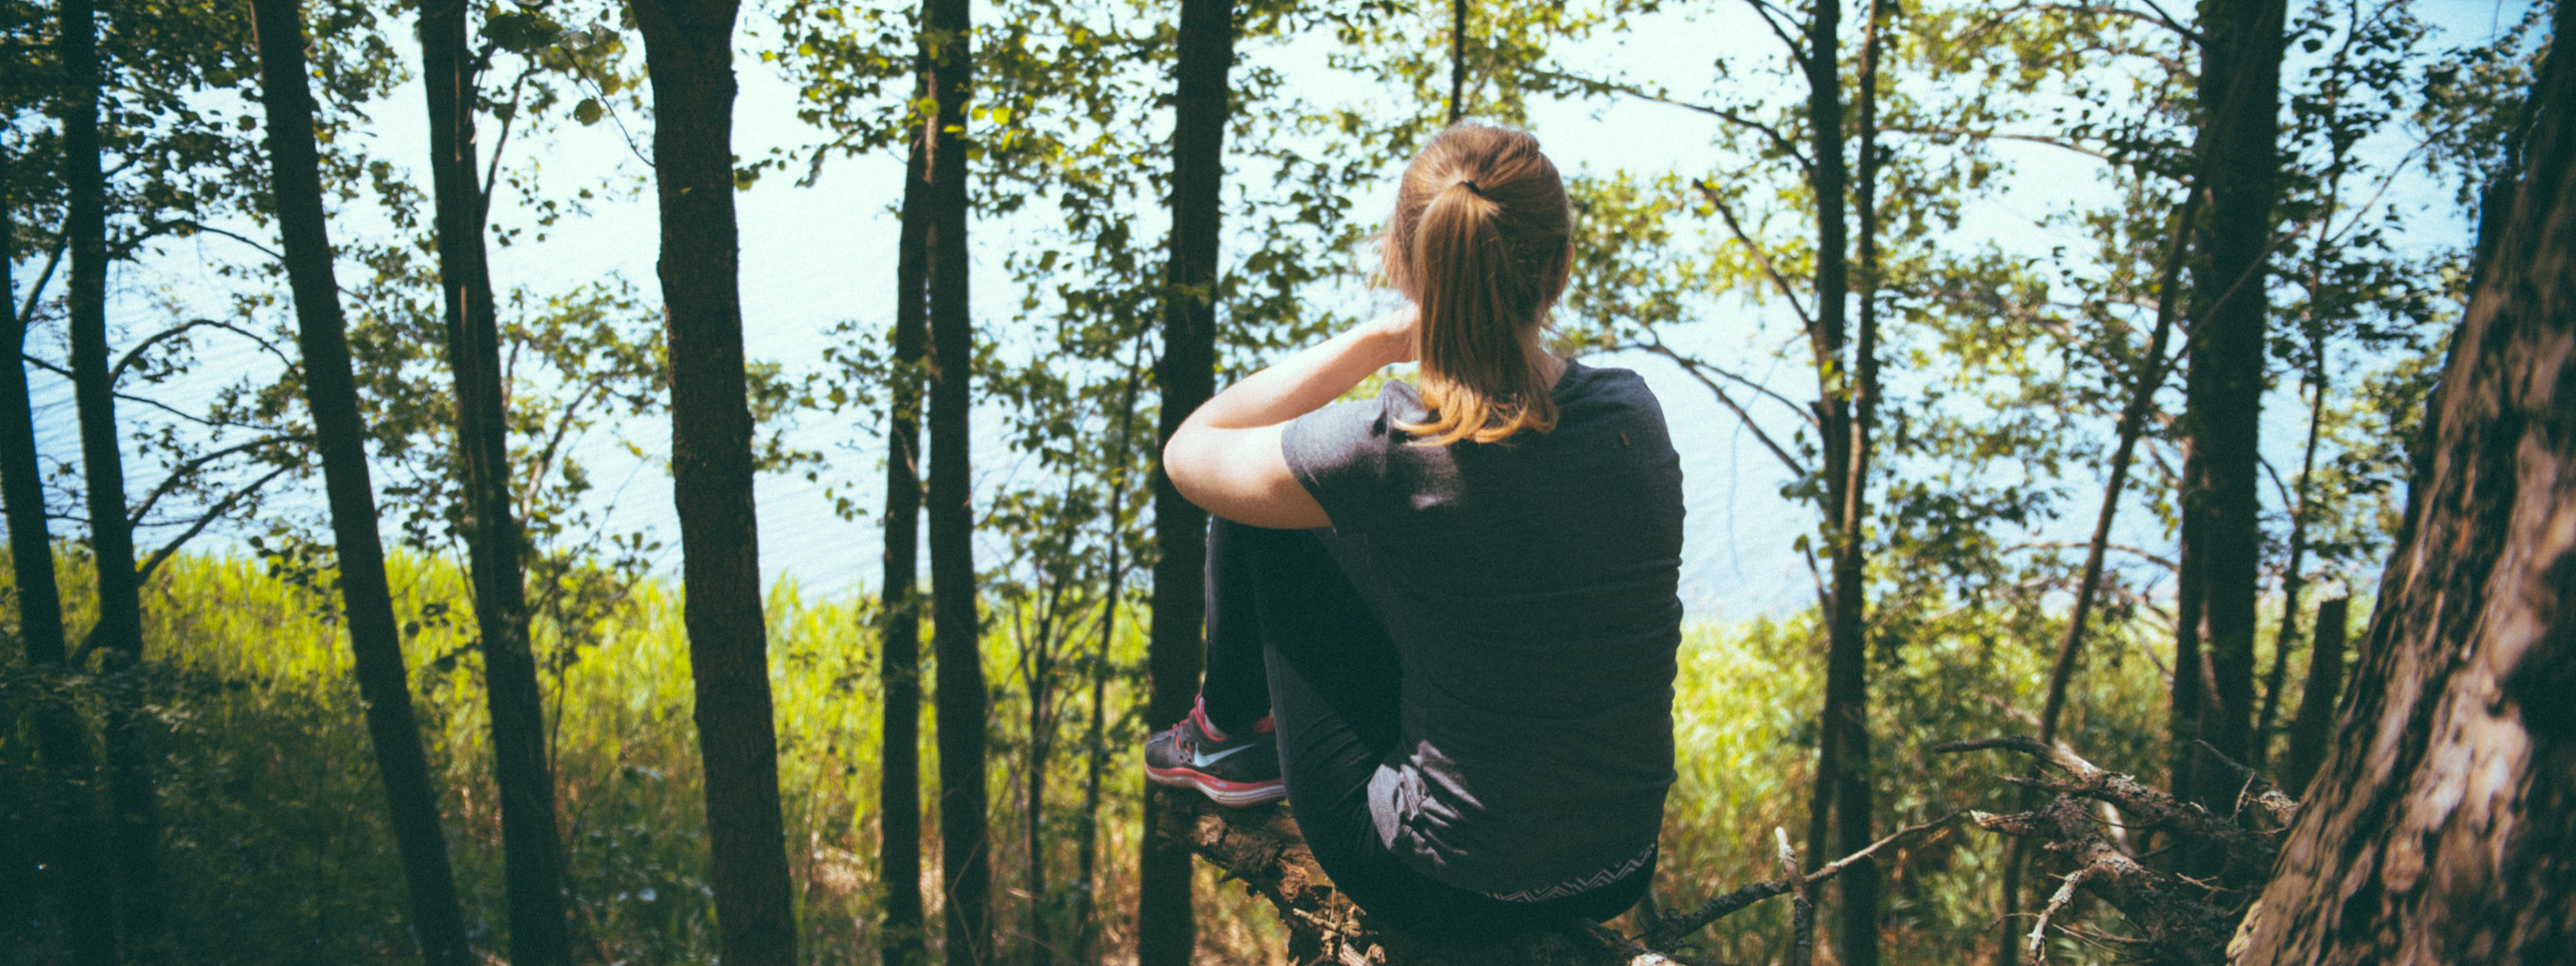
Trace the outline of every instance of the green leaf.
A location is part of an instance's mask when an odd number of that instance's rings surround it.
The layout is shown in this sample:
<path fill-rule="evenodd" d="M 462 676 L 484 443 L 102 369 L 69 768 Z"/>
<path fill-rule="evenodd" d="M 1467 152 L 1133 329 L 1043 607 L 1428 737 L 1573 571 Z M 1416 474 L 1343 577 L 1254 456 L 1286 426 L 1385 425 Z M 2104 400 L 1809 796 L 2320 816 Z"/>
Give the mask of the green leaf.
<path fill-rule="evenodd" d="M 602 106 L 595 98 L 584 98 L 573 108 L 573 116 L 580 124 L 587 126 L 596 124 L 605 115 Z"/>

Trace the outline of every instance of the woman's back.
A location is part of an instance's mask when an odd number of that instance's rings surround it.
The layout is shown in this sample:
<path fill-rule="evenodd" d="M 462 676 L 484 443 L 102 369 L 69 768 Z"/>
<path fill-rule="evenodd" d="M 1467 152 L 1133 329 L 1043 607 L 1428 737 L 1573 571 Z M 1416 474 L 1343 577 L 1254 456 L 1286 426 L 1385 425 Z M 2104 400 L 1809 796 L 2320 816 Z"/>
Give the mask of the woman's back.
<path fill-rule="evenodd" d="M 1417 445 L 1401 427 L 1421 420 L 1420 398 L 1399 382 L 1371 401 L 1325 408 L 1294 422 L 1283 437 L 1288 463 L 1344 534 L 1365 548 L 1367 587 L 1404 659 L 1402 743 L 1372 785 L 1372 808 L 1391 847 L 1417 857 L 1425 874 L 1480 892 L 1517 892 L 1613 870 L 1652 844 L 1673 772 L 1669 711 L 1680 610 L 1676 594 L 1682 511 L 1680 470 L 1655 398 L 1631 371 L 1569 365 L 1553 393 L 1560 416 L 1554 430 L 1487 444 Z"/>

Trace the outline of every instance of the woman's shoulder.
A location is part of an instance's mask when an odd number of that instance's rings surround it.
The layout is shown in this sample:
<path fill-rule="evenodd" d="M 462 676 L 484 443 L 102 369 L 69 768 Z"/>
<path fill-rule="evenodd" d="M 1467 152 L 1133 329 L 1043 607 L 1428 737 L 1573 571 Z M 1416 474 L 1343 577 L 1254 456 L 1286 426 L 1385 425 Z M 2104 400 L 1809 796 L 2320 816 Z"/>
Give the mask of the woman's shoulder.
<path fill-rule="evenodd" d="M 1645 379 L 1632 369 L 1608 366 L 1597 366 L 1570 359 L 1558 385 L 1556 395 L 1560 404 L 1594 404 L 1617 407 L 1635 407 L 1648 409 L 1660 414 L 1660 403 Z"/>

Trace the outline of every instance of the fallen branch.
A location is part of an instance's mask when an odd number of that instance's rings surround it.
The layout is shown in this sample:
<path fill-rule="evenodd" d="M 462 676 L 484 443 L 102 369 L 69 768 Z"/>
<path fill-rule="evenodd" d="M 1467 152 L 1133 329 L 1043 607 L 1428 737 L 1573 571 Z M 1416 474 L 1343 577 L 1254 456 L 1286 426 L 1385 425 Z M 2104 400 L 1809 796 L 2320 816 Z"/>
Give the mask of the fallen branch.
<path fill-rule="evenodd" d="M 2026 956 L 2035 964 L 2042 958 L 2049 923 L 2072 903 L 2079 887 L 2118 909 L 2144 936 L 2138 944 L 2145 961 L 2170 966 L 2218 966 L 2225 961 L 2225 945 L 2279 850 L 2274 835 L 2246 829 L 2231 816 L 2216 816 L 2198 804 L 2175 799 L 2128 776 L 2100 768 L 2063 746 L 2019 735 L 1945 743 L 1929 750 L 1942 753 L 1992 749 L 2018 752 L 2071 778 L 2064 782 L 2006 777 L 2007 781 L 2055 793 L 2046 806 L 2015 814 L 1970 813 L 1975 824 L 1989 831 L 2036 842 L 2073 860 L 2073 866 L 2027 936 Z M 2147 867 L 2105 834 L 2104 823 L 2089 806 L 2096 801 L 2113 807 L 2129 829 L 2159 831 L 2183 842 L 2214 848 L 2224 859 L 2221 873 L 2206 882 Z M 2297 806 L 2247 770 L 2249 795 L 2275 817 L 2294 812 Z"/>
<path fill-rule="evenodd" d="M 1646 946 L 1668 951 L 1680 940 L 1726 916 L 1770 898 L 1793 891 L 1799 885 L 1791 876 L 1780 879 L 1760 881 L 1711 898 L 1690 913 L 1662 920 L 1649 930 Z M 1810 885 L 1830 880 L 1850 865 L 1901 839 L 1946 825 L 1963 813 L 1954 812 L 1931 821 L 1898 830 L 1849 855 L 1828 864 L 1812 874 L 1803 876 L 1803 882 Z"/>

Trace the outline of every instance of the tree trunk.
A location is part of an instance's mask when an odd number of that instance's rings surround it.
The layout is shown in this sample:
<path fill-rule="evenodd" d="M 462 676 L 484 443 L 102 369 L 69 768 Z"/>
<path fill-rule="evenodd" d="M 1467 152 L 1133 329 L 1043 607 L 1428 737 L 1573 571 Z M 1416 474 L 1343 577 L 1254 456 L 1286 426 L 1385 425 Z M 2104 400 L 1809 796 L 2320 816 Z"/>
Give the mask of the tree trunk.
<path fill-rule="evenodd" d="M 880 880 L 885 890 L 885 918 L 879 944 L 883 961 L 891 966 L 927 966 L 921 888 L 921 813 L 919 768 L 920 616 L 916 594 L 922 494 L 920 441 L 921 365 L 925 357 L 928 254 L 927 175 L 933 132 L 927 117 L 910 144 L 902 204 L 888 423 L 887 490 L 884 520 L 881 651 Z M 915 101 L 925 93 L 929 78 L 922 76 L 916 86 Z M 915 70 L 927 70 L 926 52 Z"/>
<path fill-rule="evenodd" d="M 487 203 L 480 186 L 473 124 L 477 69 L 467 48 L 467 4 L 462 0 L 430 0 L 421 6 L 420 31 L 430 125 L 438 255 L 449 362 L 455 377 L 455 418 L 465 486 L 462 524 L 469 549 L 480 650 L 483 655 L 503 837 L 511 960 L 521 966 L 567 965 L 570 954 L 563 901 L 564 873 L 546 752 L 545 718 L 531 648 L 522 566 L 522 535 L 512 512 L 505 395 L 495 309 L 482 237 Z"/>
<path fill-rule="evenodd" d="M 322 200 L 303 30 L 296 0 L 258 0 L 253 4 L 260 54 L 274 196 L 299 327 L 307 403 L 314 423 L 331 512 L 344 610 L 365 711 L 412 906 L 412 924 L 425 962 L 437 966 L 466 966 L 472 959 L 440 822 L 437 800 L 408 690 L 400 633 L 391 601 L 365 449 L 367 434 L 355 388 Z"/>
<path fill-rule="evenodd" d="M 67 292 L 70 359 L 79 419 L 99 614 L 85 647 L 96 646 L 107 673 L 130 670 L 140 661 L 142 645 L 139 588 L 130 520 L 125 502 L 122 457 L 104 322 L 107 265 L 104 184 L 99 145 L 99 103 L 102 79 L 93 0 L 65 0 L 60 6 L 59 50 L 67 82 L 61 108 L 67 233 L 71 264 Z M 111 699 L 104 732 L 113 827 L 112 842 L 119 883 L 119 915 L 128 954 L 152 959 L 164 925 L 157 808 L 142 716 L 133 712 L 131 695 Z"/>
<path fill-rule="evenodd" d="M 1078 966 L 1095 964 L 1094 946 L 1097 930 L 1093 921 L 1097 893 L 1095 875 L 1098 861 L 1099 821 L 1106 767 L 1110 756 L 1106 741 L 1106 701 L 1117 622 L 1127 571 L 1123 539 L 1130 479 L 1128 475 L 1140 371 L 1131 363 L 1115 415 L 1120 421 L 1109 477 L 1112 482 L 1106 517 L 1107 580 L 1094 660 L 1089 672 L 1090 703 L 1086 745 L 1086 772 L 1083 801 L 1078 818 L 1076 889 L 1071 917 L 1075 930 L 1074 959 Z"/>
<path fill-rule="evenodd" d="M 19 636 L 31 666 L 61 671 L 66 662 L 66 639 L 45 505 L 29 389 L 22 354 L 29 317 L 12 305 L 0 305 L 8 314 L 0 340 L 7 359 L 0 366 L 0 503 L 4 501 L 18 606 Z M 105 836 L 91 789 L 95 765 L 84 724 L 73 708 L 48 701 L 39 708 L 35 721 L 42 758 L 55 783 L 53 833 L 42 837 L 37 851 L 61 885 L 56 889 L 75 956 L 80 966 L 106 966 L 117 960 L 117 938 L 111 870 L 99 846 Z M 14 293 L 14 229 L 8 195 L 9 156 L 0 152 L 0 292 Z"/>
<path fill-rule="evenodd" d="M 965 0 L 930 0 L 924 7 L 924 30 L 940 40 L 930 56 L 931 93 L 937 108 L 927 196 L 931 463 L 927 499 L 936 675 L 936 726 L 939 748 L 940 818 L 946 891 L 944 960 L 952 966 L 978 966 L 992 958 L 986 767 L 986 684 L 981 663 L 976 576 L 972 556 L 973 529 L 970 420 L 974 337 L 969 309 L 968 192 L 964 134 L 972 81 L 971 5 Z"/>
<path fill-rule="evenodd" d="M 1874 332 L 1863 332 L 1860 359 L 1846 364 L 1844 353 L 1850 285 L 1844 195 L 1848 187 L 1839 60 L 1839 2 L 1818 2 L 1808 34 L 1809 121 L 1815 158 L 1813 186 L 1817 207 L 1816 314 L 1809 334 L 1820 384 L 1819 412 L 1827 454 L 1828 543 L 1832 559 L 1832 584 L 1827 606 L 1828 652 L 1816 787 L 1811 803 L 1808 860 L 1861 847 L 1871 841 L 1872 811 L 1867 724 L 1865 485 L 1868 461 L 1867 421 L 1875 373 Z M 1878 949 L 1878 879 L 1874 861 L 1865 860 L 1837 882 L 1839 920 L 1833 934 L 1839 959 L 1847 966 L 1875 966 Z"/>
<path fill-rule="evenodd" d="M 1452 0 L 1452 20 L 1450 62 L 1450 89 L 1447 113 L 1447 123 L 1456 124 L 1464 118 L 1466 111 L 1464 92 L 1466 75 L 1465 46 L 1468 27 L 1468 0 Z"/>
<path fill-rule="evenodd" d="M 2504 964 L 2565 963 L 2576 957 L 2576 883 L 2567 858 L 2576 850 L 2576 632 L 2576 126 L 2564 112 L 2576 103 L 2576 7 L 2559 6 L 2552 50 L 2530 103 L 2537 116 L 2520 185 L 2508 193 L 2501 237 L 2481 275 L 2425 427 L 2429 437 L 2338 727 L 2339 739 L 2318 775 L 2258 906 L 2240 932 L 2240 963 L 2474 962 Z"/>
<path fill-rule="evenodd" d="M 1163 352 L 1156 369 L 1161 397 L 1158 438 L 1167 442 L 1187 417 L 1214 394 L 1216 295 L 1224 168 L 1224 133 L 1230 114 L 1229 72 L 1234 47 L 1233 0 L 1183 0 L 1177 40 L 1170 250 L 1165 288 Z M 1202 670 L 1207 513 L 1179 495 L 1157 461 L 1154 477 L 1157 545 L 1148 661 L 1152 684 L 1147 725 L 1158 730 L 1181 720 L 1194 703 Z M 1139 966 L 1179 966 L 1191 961 L 1195 938 L 1190 853 L 1148 834 L 1141 842 L 1138 948 Z M 1149 797 L 1147 826 L 1156 822 Z"/>
<path fill-rule="evenodd" d="M 2279 174 L 2276 152 L 2280 62 L 2284 47 L 2284 0 L 2208 0 L 2202 6 L 2203 54 L 2199 89 L 2198 184 L 2210 193 L 2192 284 L 2181 513 L 2176 661 L 2171 719 L 2174 793 L 2215 806 L 2232 802 L 2236 787 L 2222 769 L 2197 779 L 2195 738 L 2235 761 L 2248 761 L 2255 697 L 2254 647 L 2262 549 L 2258 487 L 2259 414 L 2266 369 L 2266 276 Z"/>
<path fill-rule="evenodd" d="M 2343 675 L 2350 598 L 2344 597 L 2321 602 L 2315 621 L 2311 654 L 2300 706 L 2289 728 L 2285 764 L 2282 773 L 2282 787 L 2294 797 L 2304 797 L 2307 786 L 2322 763 L 2328 746 Z"/>
<path fill-rule="evenodd" d="M 637 0 L 632 6 L 645 39 L 655 115 L 654 158 L 661 226 L 659 273 L 665 299 L 672 387 L 674 496 L 683 537 L 685 607 L 705 793 L 721 960 L 730 966 L 788 966 L 796 961 L 797 940 L 777 777 L 777 751 L 761 595 L 752 447 L 740 310 L 731 128 L 735 92 L 730 43 L 738 5 L 732 0 Z"/>

